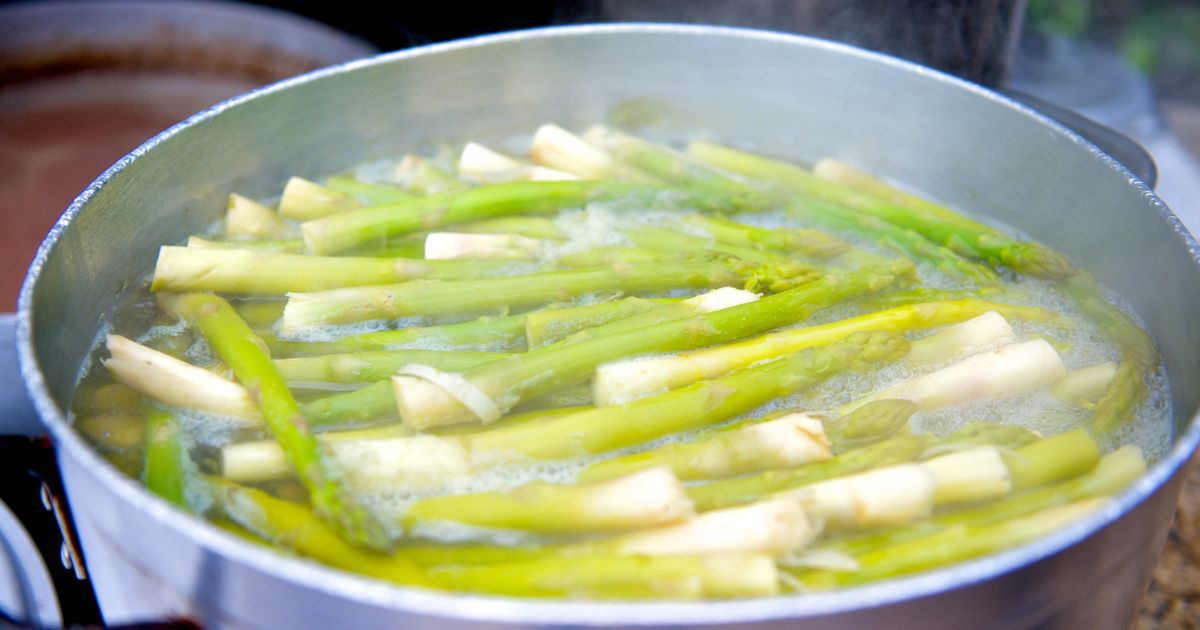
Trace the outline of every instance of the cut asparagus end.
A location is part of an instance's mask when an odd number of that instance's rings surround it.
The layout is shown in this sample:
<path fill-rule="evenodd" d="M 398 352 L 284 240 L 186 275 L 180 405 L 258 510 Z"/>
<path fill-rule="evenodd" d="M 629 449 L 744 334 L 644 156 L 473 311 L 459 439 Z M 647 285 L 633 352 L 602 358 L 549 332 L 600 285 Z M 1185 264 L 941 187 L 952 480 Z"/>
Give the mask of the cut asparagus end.
<path fill-rule="evenodd" d="M 1122 490 L 1145 472 L 1147 465 L 1141 449 L 1134 445 L 1126 445 L 1103 457 L 1092 472 L 1080 480 L 1079 496 L 1094 497 L 1113 495 Z"/>
<path fill-rule="evenodd" d="M 966 358 L 982 351 L 1016 342 L 1016 335 L 1008 321 L 1001 315 L 992 310 L 966 321 L 947 327 L 946 329 L 914 342 L 908 360 L 915 365 L 925 365 Z"/>
<path fill-rule="evenodd" d="M 426 430 L 431 428 L 482 420 L 474 411 L 440 384 L 415 376 L 399 375 L 392 378 L 394 396 L 398 412 L 405 424 L 417 430 Z M 486 395 L 476 389 L 474 392 L 459 388 L 463 397 L 486 398 Z M 491 420 L 499 419 L 499 411 L 493 414 L 484 412 Z M 475 388 L 469 383 L 465 383 L 466 387 Z M 452 389 L 456 386 L 447 383 Z"/>
<path fill-rule="evenodd" d="M 935 502 L 938 506 L 987 500 L 1007 495 L 1012 489 L 1013 485 L 1009 470 L 998 449 L 991 447 L 982 447 L 944 455 L 924 462 L 925 466 L 933 473 L 936 480 Z"/>
<path fill-rule="evenodd" d="M 224 235 L 229 238 L 244 238 L 263 239 L 278 238 L 288 234 L 288 228 L 276 213 L 269 208 L 259 203 L 235 193 L 230 195 L 224 226 Z"/>
<path fill-rule="evenodd" d="M 888 526 L 903 524 L 928 515 L 935 505 L 937 478 L 931 470 L 921 464 L 903 464 L 829 480 L 778 493 L 776 497 L 797 500 L 813 517 L 822 519 L 827 528 L 835 530 Z"/>
<path fill-rule="evenodd" d="M 771 556 L 764 554 L 735 555 L 702 556 L 703 569 L 700 573 L 706 595 L 719 598 L 751 597 L 776 595 L 779 591 L 779 579 L 776 565 Z"/>
<path fill-rule="evenodd" d="M 322 438 L 344 469 L 344 475 L 353 487 L 362 491 L 380 491 L 398 488 L 416 490 L 443 487 L 469 475 L 472 469 L 469 455 L 458 440 L 432 436 L 413 436 L 392 438 L 355 440 Z M 275 441 L 257 441 L 228 445 L 221 450 L 221 468 L 223 476 L 235 482 L 253 483 L 290 478 L 292 474 L 281 447 Z"/>
<path fill-rule="evenodd" d="M 759 553 L 781 557 L 807 546 L 819 531 L 809 521 L 805 512 L 797 502 L 786 500 L 768 500 L 749 505 L 704 513 L 682 523 L 627 535 L 609 542 L 620 552 L 628 554 L 673 555 L 748 553 Z"/>
<path fill-rule="evenodd" d="M 452 174 L 436 166 L 424 158 L 413 154 L 407 154 L 397 164 L 393 174 L 393 179 L 403 187 L 421 194 L 427 195 L 463 189 L 465 185 Z"/>
<path fill-rule="evenodd" d="M 679 481 L 668 468 L 662 467 L 639 472 L 622 478 L 592 484 L 564 486 L 535 481 L 510 491 L 432 497 L 415 502 L 402 518 L 407 528 L 438 521 L 453 521 L 488 528 L 529 531 L 547 534 L 578 534 L 615 532 L 642 529 L 673 523 L 692 516 L 694 510 Z"/>
<path fill-rule="evenodd" d="M 112 357 L 102 362 L 115 379 L 146 396 L 171 406 L 210 412 L 239 419 L 257 421 L 260 417 L 258 408 L 243 387 L 218 375 L 142 345 L 120 335 L 109 335 L 106 339 L 106 346 Z"/>
<path fill-rule="evenodd" d="M 993 351 L 978 354 L 942 369 L 910 379 L 872 395 L 869 399 L 906 399 L 915 402 L 921 410 L 926 411 L 983 399 L 1021 394 L 1054 384 L 1064 376 L 1066 371 L 1061 359 L 1052 346 L 1044 340 L 1038 339 L 1005 346 Z"/>
<path fill-rule="evenodd" d="M 1117 362 L 1107 361 L 1068 372 L 1062 380 L 1052 388 L 1052 393 L 1060 399 L 1078 404 L 1084 404 L 1095 403 L 1103 396 L 1116 376 L 1118 369 Z"/>
<path fill-rule="evenodd" d="M 577 175 L 542 166 L 531 165 L 515 159 L 473 142 L 469 142 L 463 148 L 458 163 L 459 173 L 469 179 L 484 183 L 492 183 L 525 179 L 535 181 L 546 181 L 580 179 Z"/>
<path fill-rule="evenodd" d="M 291 177 L 285 186 L 279 205 L 279 213 L 282 217 L 302 221 L 306 221 L 357 208 L 361 205 L 354 198 L 301 177 Z"/>
<path fill-rule="evenodd" d="M 544 124 L 535 131 L 530 150 L 530 154 L 534 161 L 544 166 L 585 178 L 594 179 L 605 179 L 629 174 L 630 170 L 606 152 L 592 145 L 576 135 L 554 124 Z"/>
<path fill-rule="evenodd" d="M 424 244 L 424 258 L 434 260 L 468 258 L 510 260 L 533 260 L 539 257 L 545 248 L 543 241 L 514 234 L 473 234 L 467 233 L 433 232 L 426 236 Z"/>

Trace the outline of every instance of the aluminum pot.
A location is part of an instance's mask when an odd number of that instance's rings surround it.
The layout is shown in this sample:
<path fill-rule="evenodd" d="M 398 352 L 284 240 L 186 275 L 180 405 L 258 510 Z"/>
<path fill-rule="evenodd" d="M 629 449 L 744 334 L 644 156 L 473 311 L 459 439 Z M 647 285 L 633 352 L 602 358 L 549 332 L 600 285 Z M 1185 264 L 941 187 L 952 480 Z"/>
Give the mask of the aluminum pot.
<path fill-rule="evenodd" d="M 546 29 L 492 36 L 411 50 L 324 70 L 260 90 L 208 110 L 154 138 L 109 169 L 72 204 L 41 246 L 21 294 L 19 342 L 24 379 L 54 439 L 88 563 L 108 622 L 185 614 L 213 627 L 501 627 L 666 626 L 785 627 L 803 621 L 806 628 L 1127 627 L 1163 542 L 1182 480 L 1180 470 L 1200 440 L 1193 417 L 1200 394 L 1200 331 L 1192 319 L 1200 310 L 1200 253 L 1196 242 L 1144 184 L 1080 137 L 1021 105 L 964 82 L 905 62 L 820 40 L 757 31 L 669 25 L 614 25 Z M 522 600 L 399 588 L 325 568 L 238 540 L 165 504 L 108 464 L 69 428 L 62 414 L 95 339 L 123 292 L 151 267 L 158 245 L 178 241 L 216 220 L 228 192 L 268 195 L 290 174 L 315 176 L 444 138 L 495 141 L 548 120 L 576 126 L 634 109 L 672 111 L 660 132 L 695 130 L 801 160 L 831 155 L 896 178 L 949 204 L 987 213 L 1065 252 L 1133 303 L 1158 341 L 1171 379 L 1175 442 L 1169 453 L 1111 504 L 1083 521 L 1021 548 L 921 575 L 839 592 L 728 602 L 618 604 Z"/>

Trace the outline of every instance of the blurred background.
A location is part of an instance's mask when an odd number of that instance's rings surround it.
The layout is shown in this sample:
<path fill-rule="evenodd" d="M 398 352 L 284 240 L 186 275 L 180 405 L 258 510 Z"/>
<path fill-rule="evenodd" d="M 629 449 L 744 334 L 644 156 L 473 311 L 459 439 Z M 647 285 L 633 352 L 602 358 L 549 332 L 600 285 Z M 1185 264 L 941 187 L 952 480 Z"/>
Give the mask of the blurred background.
<path fill-rule="evenodd" d="M 338 2 L 163 0 L 0 0 L 0 200 L 0 312 L 14 310 L 19 283 L 39 241 L 72 199 L 109 165 L 156 133 L 213 104 L 250 89 L 320 67 L 381 52 L 493 32 L 550 25 L 619 21 L 654 21 L 726 24 L 816 35 L 898 55 L 991 87 L 1065 107 L 1122 133 L 1146 148 L 1158 167 L 1157 191 L 1192 230 L 1200 231 L 1200 4 L 1195 0 L 517 0 L 490 3 Z M 1200 503 L 1194 482 L 1182 502 L 1177 524 L 1139 620 L 1143 627 L 1197 627 L 1200 611 Z M 64 599 L 64 619 L 80 623 L 96 621 L 94 606 L 81 597 Z M 65 544 L 64 569 L 53 576 L 61 590 L 85 582 L 72 570 Z M 11 350 L 10 321 L 0 314 L 0 363 Z M 25 403 L 0 394 L 0 409 L 12 410 Z M 6 466 L 17 464 L 0 450 L 0 479 Z"/>

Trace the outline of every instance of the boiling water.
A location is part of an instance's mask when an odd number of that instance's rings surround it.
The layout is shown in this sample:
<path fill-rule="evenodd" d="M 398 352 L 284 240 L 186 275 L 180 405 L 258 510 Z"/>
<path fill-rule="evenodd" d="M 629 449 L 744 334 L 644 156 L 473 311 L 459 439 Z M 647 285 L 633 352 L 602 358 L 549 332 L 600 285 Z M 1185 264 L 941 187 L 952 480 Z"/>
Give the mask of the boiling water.
<path fill-rule="evenodd" d="M 1015 320 L 1010 322 L 1022 341 L 1039 335 L 1052 341 L 1069 370 L 1117 358 L 1116 347 L 1047 282 L 1008 274 L 1003 277 L 1007 290 L 995 300 L 1047 309 L 1063 315 L 1065 325 L 1050 327 Z M 1022 425 L 1044 435 L 1056 434 L 1085 424 L 1091 412 L 1042 391 L 1000 400 L 989 400 L 913 416 L 912 429 L 942 437 L 969 423 L 982 420 Z M 636 224 L 678 229 L 683 224 L 675 213 L 660 211 L 636 211 L 607 204 L 593 204 L 587 208 L 562 211 L 553 220 L 567 238 L 543 254 L 548 259 L 597 247 L 629 245 L 618 229 Z M 943 366 L 913 367 L 901 361 L 872 372 L 843 374 L 812 388 L 772 402 L 742 417 L 757 417 L 780 409 L 797 408 L 828 412 L 911 377 Z M 509 465 L 495 468 L 467 480 L 451 482 L 437 493 L 456 493 L 503 489 L 536 480 L 569 484 L 583 468 L 599 460 L 693 438 L 698 431 L 663 438 L 651 443 L 587 459 Z M 1150 393 L 1131 422 L 1107 438 L 1106 449 L 1119 444 L 1137 444 L 1152 461 L 1166 452 L 1172 439 L 1167 381 L 1161 370 L 1150 380 Z M 266 437 L 257 429 L 247 429 L 246 424 L 186 410 L 178 416 L 195 448 L 201 468 L 210 467 L 214 450 L 237 440 Z M 145 342 L 186 332 L 181 324 L 164 320 L 154 309 L 145 291 L 134 296 L 114 320 L 114 330 Z M 523 534 L 484 532 L 463 525 L 423 525 L 418 534 L 442 540 L 481 539 L 510 545 L 527 539 Z M 304 332 L 291 338 L 301 341 L 325 341 L 342 336 L 421 324 L 417 317 L 398 321 L 370 322 Z M 378 493 L 367 498 L 381 513 L 398 514 L 427 492 L 395 491 Z M 970 289 L 925 263 L 917 266 L 923 286 L 941 289 Z M 766 227 L 810 227 L 779 212 L 747 215 L 738 220 Z M 850 302 L 821 311 L 799 326 L 839 320 L 865 312 Z M 217 362 L 204 340 L 195 340 L 182 356 L 190 362 L 205 367 Z M 106 372 L 92 361 L 82 376 L 82 386 L 94 387 L 109 380 Z M 365 180 L 378 180 L 391 170 L 389 162 L 365 164 L 356 173 Z M 890 257 L 896 254 L 850 234 L 838 234 L 860 249 Z M 424 339 L 411 346 L 426 349 L 451 349 L 435 340 Z M 608 294 L 580 300 L 585 302 L 616 297 Z"/>

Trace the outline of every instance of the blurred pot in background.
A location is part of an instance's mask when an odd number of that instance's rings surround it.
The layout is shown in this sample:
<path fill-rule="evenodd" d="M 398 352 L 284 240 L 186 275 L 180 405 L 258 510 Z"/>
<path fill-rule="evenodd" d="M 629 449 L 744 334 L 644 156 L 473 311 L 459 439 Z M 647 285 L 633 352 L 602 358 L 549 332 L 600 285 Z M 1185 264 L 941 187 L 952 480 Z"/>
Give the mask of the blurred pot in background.
<path fill-rule="evenodd" d="M 109 165 L 156 133 L 213 104 L 250 89 L 323 66 L 373 54 L 373 47 L 342 33 L 288 13 L 230 2 L 80 1 L 31 2 L 0 7 L 0 198 L 5 199 L 0 221 L 0 311 L 13 311 L 21 280 L 38 243 L 71 200 Z"/>

